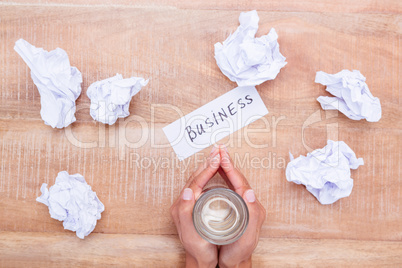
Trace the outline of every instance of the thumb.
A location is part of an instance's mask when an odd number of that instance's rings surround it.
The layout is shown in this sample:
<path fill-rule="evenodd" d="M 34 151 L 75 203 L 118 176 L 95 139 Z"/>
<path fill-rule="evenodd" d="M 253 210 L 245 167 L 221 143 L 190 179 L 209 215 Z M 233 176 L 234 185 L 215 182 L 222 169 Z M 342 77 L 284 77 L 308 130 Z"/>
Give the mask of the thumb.
<path fill-rule="evenodd" d="M 263 215 L 260 209 L 260 204 L 256 197 L 254 191 L 251 189 L 249 189 L 244 192 L 242 196 L 247 206 L 249 213 L 249 219 L 248 223 L 247 228 L 243 235 L 240 239 L 242 244 L 243 244 L 245 252 L 244 254 L 252 254 L 258 243 L 259 239 L 259 235 L 263 221 L 261 220 Z"/>
<path fill-rule="evenodd" d="M 255 195 L 254 191 L 252 189 L 246 190 L 243 195 L 243 198 L 247 206 L 249 213 L 249 227 L 254 228 L 259 225 L 258 224 L 259 214 L 258 202 Z"/>
<path fill-rule="evenodd" d="M 179 218 L 182 225 L 183 226 L 193 225 L 192 220 L 192 212 L 195 204 L 195 200 L 193 190 L 190 188 L 185 188 L 183 191 L 179 205 Z"/>

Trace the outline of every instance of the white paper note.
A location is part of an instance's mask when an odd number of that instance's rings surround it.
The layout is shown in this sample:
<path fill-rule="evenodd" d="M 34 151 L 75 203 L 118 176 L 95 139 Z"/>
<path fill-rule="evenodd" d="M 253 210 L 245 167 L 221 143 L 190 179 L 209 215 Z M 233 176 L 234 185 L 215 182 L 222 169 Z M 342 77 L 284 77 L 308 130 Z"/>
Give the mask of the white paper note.
<path fill-rule="evenodd" d="M 221 70 L 231 81 L 235 82 L 240 86 L 253 86 L 258 85 L 266 81 L 275 79 L 281 68 L 288 64 L 285 62 L 286 58 L 279 52 L 278 35 L 273 27 L 269 33 L 258 38 L 254 38 L 258 28 L 259 18 L 257 12 L 254 10 L 249 12 L 241 12 L 239 19 L 240 25 L 235 32 L 228 37 L 223 43 L 219 42 L 215 44 L 215 57 L 217 64 Z"/>
<path fill-rule="evenodd" d="M 327 110 L 338 110 L 344 114 L 349 118 L 355 120 L 365 119 L 370 122 L 376 122 L 380 120 L 382 112 L 381 107 L 380 100 L 372 95 L 365 81 L 367 79 L 357 70 L 350 71 L 348 70 L 342 70 L 341 72 L 332 75 L 321 71 L 317 72 L 315 82 L 322 84 L 327 86 L 326 90 L 336 97 L 320 96 L 317 100 L 321 105 L 322 109 Z"/>
<path fill-rule="evenodd" d="M 75 115 L 76 107 L 75 102 L 81 93 L 82 76 L 79 70 L 75 67 L 70 66 L 68 55 L 63 49 L 57 48 L 49 52 L 41 48 L 37 48 L 20 38 L 15 44 L 14 49 L 22 58 L 31 70 L 31 76 L 35 85 L 37 86 L 41 99 L 41 109 L 40 114 L 46 125 L 49 125 L 54 128 L 61 128 L 66 127 L 76 120 Z"/>
<path fill-rule="evenodd" d="M 46 183 L 42 183 L 41 190 L 42 195 L 35 200 L 48 206 L 51 218 L 63 221 L 64 228 L 68 230 L 75 231 L 77 236 L 82 239 L 90 234 L 94 229 L 98 220 L 101 219 L 101 214 L 104 210 L 104 206 L 98 198 L 96 194 L 86 182 L 83 176 L 79 174 L 70 175 L 65 171 L 61 171 L 57 176 L 55 184 L 48 191 Z"/>
<path fill-rule="evenodd" d="M 118 118 L 123 118 L 129 116 L 129 107 L 131 99 L 135 95 L 145 86 L 149 81 L 139 77 L 134 77 L 123 79 L 122 74 L 116 74 L 116 76 L 92 83 L 86 92 L 91 101 L 90 112 L 91 117 L 95 120 L 106 124 L 113 125 Z"/>
<path fill-rule="evenodd" d="M 237 87 L 187 115 L 177 120 L 171 124 L 162 128 L 179 159 L 182 160 L 207 147 L 215 143 L 221 139 L 262 117 L 269 113 L 255 87 Z"/>
<path fill-rule="evenodd" d="M 350 169 L 356 169 L 365 163 L 362 158 L 357 159 L 355 154 L 349 146 L 342 141 L 336 141 L 328 140 L 327 144 L 324 148 L 315 150 L 305 156 L 300 156 L 294 160 L 292 153 L 290 156 L 290 161 L 287 166 L 286 171 L 286 177 L 288 181 L 305 185 L 307 190 L 316 197 L 321 204 L 332 204 L 341 198 L 349 196 L 352 190 L 353 186 Z"/>

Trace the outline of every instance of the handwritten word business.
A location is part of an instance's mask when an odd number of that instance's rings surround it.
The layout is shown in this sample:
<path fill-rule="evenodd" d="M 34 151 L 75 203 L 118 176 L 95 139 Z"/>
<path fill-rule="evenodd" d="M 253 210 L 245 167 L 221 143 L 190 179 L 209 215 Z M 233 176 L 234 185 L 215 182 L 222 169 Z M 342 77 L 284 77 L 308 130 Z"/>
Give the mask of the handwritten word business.
<path fill-rule="evenodd" d="M 226 106 L 222 108 L 216 113 L 212 110 L 212 116 L 206 118 L 204 123 L 196 124 L 195 128 L 191 126 L 186 126 L 185 130 L 192 143 L 199 135 L 200 137 L 208 128 L 212 128 L 215 124 L 218 125 L 226 120 L 231 116 L 234 116 L 238 111 L 238 109 L 244 109 L 248 105 L 250 105 L 253 101 L 250 95 L 247 95 L 243 98 L 239 98 L 237 101 L 237 105 L 233 102 Z"/>

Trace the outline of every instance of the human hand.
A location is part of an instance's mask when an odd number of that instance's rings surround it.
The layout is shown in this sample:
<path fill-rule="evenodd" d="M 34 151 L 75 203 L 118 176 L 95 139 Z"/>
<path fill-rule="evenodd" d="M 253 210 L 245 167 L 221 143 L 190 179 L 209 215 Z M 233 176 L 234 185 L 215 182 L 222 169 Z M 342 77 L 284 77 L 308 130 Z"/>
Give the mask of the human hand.
<path fill-rule="evenodd" d="M 222 246 L 219 251 L 219 267 L 251 267 L 251 256 L 258 243 L 261 227 L 266 217 L 266 213 L 264 208 L 257 199 L 247 180 L 239 170 L 235 168 L 226 147 L 220 145 L 221 164 L 220 162 L 221 167 L 219 170 L 220 175 L 223 177 L 231 189 L 241 196 L 242 196 L 248 208 L 249 214 L 249 222 L 246 230 L 242 236 L 234 243 Z"/>
<path fill-rule="evenodd" d="M 186 252 L 186 267 L 215 267 L 218 262 L 218 250 L 217 246 L 210 243 L 203 239 L 197 232 L 193 224 L 192 214 L 195 202 L 203 190 L 203 188 L 212 177 L 217 173 L 221 160 L 218 149 L 215 146 L 206 162 L 197 169 L 191 176 L 188 182 L 183 189 L 179 197 L 170 208 L 170 211 L 177 229 L 178 234 Z"/>

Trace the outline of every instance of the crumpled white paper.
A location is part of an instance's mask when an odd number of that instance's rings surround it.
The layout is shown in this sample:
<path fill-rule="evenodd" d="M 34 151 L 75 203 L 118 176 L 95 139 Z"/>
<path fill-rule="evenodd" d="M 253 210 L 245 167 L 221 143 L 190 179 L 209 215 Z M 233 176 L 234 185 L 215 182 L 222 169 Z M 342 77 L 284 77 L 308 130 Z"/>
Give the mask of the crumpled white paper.
<path fill-rule="evenodd" d="M 376 122 L 380 120 L 382 112 L 381 109 L 380 100 L 372 95 L 365 81 L 367 79 L 357 70 L 350 71 L 348 70 L 343 70 L 340 72 L 333 75 L 320 71 L 316 75 L 315 82 L 322 84 L 327 86 L 326 90 L 336 97 L 320 96 L 317 100 L 321 105 L 322 109 L 327 110 L 338 110 L 344 114 L 349 118 L 355 120 L 365 119 L 370 122 Z"/>
<path fill-rule="evenodd" d="M 75 231 L 77 236 L 82 239 L 90 234 L 94 229 L 98 220 L 101 219 L 101 214 L 104 210 L 104 206 L 98 198 L 96 194 L 86 182 L 83 176 L 79 174 L 70 175 L 65 171 L 61 171 L 57 176 L 55 184 L 48 190 L 46 182 L 42 184 L 41 189 L 42 195 L 35 200 L 48 206 L 51 217 L 63 222 L 64 229 Z"/>
<path fill-rule="evenodd" d="M 75 101 L 81 93 L 82 76 L 79 70 L 75 67 L 71 67 L 67 53 L 62 48 L 57 48 L 49 52 L 41 48 L 37 48 L 20 38 L 15 44 L 14 49 L 23 59 L 31 70 L 31 76 L 34 83 L 37 87 L 41 97 L 41 109 L 40 114 L 46 125 L 50 125 L 54 128 L 62 128 L 67 126 L 76 121 L 75 114 L 76 108 Z"/>
<path fill-rule="evenodd" d="M 215 44 L 215 57 L 217 64 L 221 70 L 231 81 L 235 82 L 240 86 L 252 86 L 259 85 L 265 81 L 275 79 L 281 68 L 288 64 L 285 62 L 286 58 L 279 52 L 278 35 L 273 27 L 267 35 L 265 35 L 255 39 L 255 35 L 258 29 L 259 18 L 256 11 L 254 10 L 246 13 L 242 12 L 239 17 L 240 25 L 235 32 L 226 39 L 223 44 L 219 42 Z"/>
<path fill-rule="evenodd" d="M 140 91 L 143 86 L 147 85 L 148 81 L 143 78 L 135 77 L 124 79 L 121 74 L 116 74 L 116 76 L 91 84 L 87 91 L 87 95 L 91 100 L 90 113 L 93 119 L 103 123 L 111 125 L 115 123 L 118 118 L 123 118 L 129 116 L 129 105 L 132 98 L 135 95 Z"/>
<path fill-rule="evenodd" d="M 336 141 L 328 140 L 327 144 L 324 148 L 315 150 L 305 156 L 299 156 L 295 160 L 290 152 L 290 161 L 287 166 L 286 171 L 286 177 L 289 182 L 305 185 L 307 190 L 315 196 L 321 204 L 332 204 L 341 198 L 349 196 L 352 190 L 353 186 L 350 169 L 356 169 L 361 165 L 365 165 L 362 158 L 357 159 L 355 154 L 348 145 L 342 141 Z"/>

